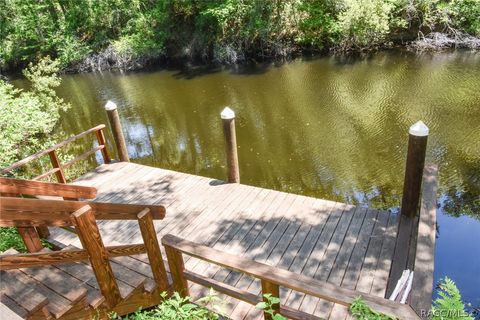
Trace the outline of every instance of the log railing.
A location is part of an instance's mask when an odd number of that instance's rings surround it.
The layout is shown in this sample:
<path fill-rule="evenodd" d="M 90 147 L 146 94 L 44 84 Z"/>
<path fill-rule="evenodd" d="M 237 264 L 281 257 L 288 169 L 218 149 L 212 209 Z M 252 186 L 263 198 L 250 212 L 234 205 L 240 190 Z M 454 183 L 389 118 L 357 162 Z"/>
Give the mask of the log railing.
<path fill-rule="evenodd" d="M 163 206 L 153 205 L 138 205 L 103 203 L 83 201 L 49 200 L 8 197 L 0 197 L 0 226 L 33 227 L 49 225 L 50 226 L 75 226 L 84 249 L 74 249 L 45 253 L 14 254 L 0 257 L 0 270 L 31 267 L 73 262 L 84 260 L 89 260 L 102 293 L 109 307 L 113 307 L 121 301 L 121 295 L 109 261 L 111 257 L 123 256 L 146 253 L 148 257 L 154 279 L 160 291 L 169 291 L 168 282 L 164 265 L 153 223 L 153 219 L 162 219 L 165 215 L 165 210 Z M 105 247 L 102 240 L 96 221 L 97 219 L 108 220 L 137 220 L 139 224 L 144 243 L 140 244 Z"/>
<path fill-rule="evenodd" d="M 111 159 L 107 149 L 105 136 L 103 131 L 106 125 L 102 124 L 69 138 L 51 147 L 36 153 L 28 157 L 16 162 L 0 171 L 0 175 L 6 175 L 10 173 L 14 170 L 42 157 L 48 155 L 53 168 L 33 178 L 33 180 L 40 180 L 55 174 L 58 182 L 61 183 L 66 183 L 65 169 L 79 161 L 84 160 L 98 151 L 101 151 L 103 157 L 104 163 L 110 163 Z M 98 142 L 98 146 L 84 153 L 65 163 L 62 163 L 58 157 L 57 150 L 75 141 L 90 134 L 95 134 Z"/>
<path fill-rule="evenodd" d="M 0 177 L 0 195 L 8 194 L 16 196 L 20 195 L 41 196 L 49 196 L 76 199 L 92 199 L 96 197 L 97 193 L 96 188 L 84 186 L 56 183 L 50 183 L 27 180 Z"/>
<path fill-rule="evenodd" d="M 361 296 L 370 307 L 380 312 L 394 316 L 400 319 L 421 319 L 410 306 L 397 303 L 386 299 L 361 292 L 348 289 L 325 282 L 319 281 L 306 276 L 226 253 L 170 235 L 162 237 L 162 243 L 165 248 L 172 278 L 174 290 L 185 296 L 189 294 L 188 281 L 212 288 L 227 295 L 254 305 L 261 301 L 261 297 L 249 292 L 186 270 L 183 261 L 183 253 L 188 255 L 261 280 L 262 286 L 262 294 L 270 294 L 279 297 L 280 287 L 287 288 L 328 301 L 346 306 L 350 305 L 356 297 Z M 281 304 L 273 306 L 279 313 L 291 319 L 321 319 L 304 312 L 290 308 Z M 268 314 L 263 315 L 268 319 Z"/>
<path fill-rule="evenodd" d="M 0 195 L 3 196 L 13 197 L 26 196 L 47 196 L 62 197 L 66 199 L 76 199 L 83 198 L 90 199 L 95 198 L 97 192 L 95 188 L 89 187 L 62 184 L 58 183 L 49 183 L 0 177 Z M 49 238 L 49 231 L 47 225 L 42 225 L 35 227 L 17 227 L 18 231 L 24 242 L 28 252 L 39 252 L 43 247 L 40 238 Z"/>
<path fill-rule="evenodd" d="M 0 177 L 0 195 L 3 196 L 13 197 L 26 196 L 46 196 L 61 197 L 65 199 L 77 199 L 81 198 L 86 199 L 91 199 L 95 198 L 97 192 L 95 188 L 90 187 L 70 185 L 58 183 L 49 183 Z M 29 252 L 38 252 L 43 248 L 40 238 L 48 238 L 49 234 L 48 226 L 44 225 L 34 227 L 17 227 L 18 231 L 24 242 L 26 247 Z"/>

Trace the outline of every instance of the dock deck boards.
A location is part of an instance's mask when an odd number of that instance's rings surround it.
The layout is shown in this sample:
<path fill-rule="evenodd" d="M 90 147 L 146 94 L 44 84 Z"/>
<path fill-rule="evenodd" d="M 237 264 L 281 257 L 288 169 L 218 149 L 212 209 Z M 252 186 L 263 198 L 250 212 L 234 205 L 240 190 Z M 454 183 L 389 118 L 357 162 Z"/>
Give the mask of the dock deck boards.
<path fill-rule="evenodd" d="M 97 201 L 139 204 L 160 204 L 166 207 L 167 212 L 166 219 L 155 221 L 156 230 L 159 238 L 168 233 L 224 251 L 352 289 L 384 297 L 391 266 L 397 235 L 398 217 L 396 213 L 353 206 L 336 202 L 238 184 L 227 184 L 214 179 L 131 163 L 122 162 L 103 165 L 76 180 L 75 184 L 97 187 L 98 191 Z M 323 317 L 333 319 L 347 319 L 346 308 L 287 290 L 281 290 L 281 298 L 287 305 Z M 250 278 L 217 267 L 195 259 L 185 258 L 186 268 L 257 294 L 261 291 L 260 286 Z M 100 221 L 99 226 L 105 244 L 128 244 L 134 242 L 141 243 L 142 239 L 137 221 Z M 229 312 L 234 319 L 256 318 L 260 315 L 249 305 L 230 300 Z M 66 245 L 82 246 L 76 236 L 62 229 L 52 228 L 52 238 Z M 191 290 L 196 296 L 206 291 L 195 286 Z"/>

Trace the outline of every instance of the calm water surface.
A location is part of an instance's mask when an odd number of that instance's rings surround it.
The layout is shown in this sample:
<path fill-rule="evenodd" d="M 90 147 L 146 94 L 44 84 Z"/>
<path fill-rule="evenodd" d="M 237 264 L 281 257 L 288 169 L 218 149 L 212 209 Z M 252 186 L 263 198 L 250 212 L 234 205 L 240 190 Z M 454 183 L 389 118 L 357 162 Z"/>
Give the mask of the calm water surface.
<path fill-rule="evenodd" d="M 237 112 L 237 134 L 242 183 L 379 208 L 398 208 L 401 191 L 409 125 L 421 119 L 430 127 L 428 160 L 439 164 L 441 204 L 439 211 L 435 279 L 447 275 L 456 281 L 466 301 L 480 307 L 480 54 L 465 52 L 444 53 L 431 55 L 414 55 L 410 53 L 392 52 L 376 54 L 368 58 L 344 59 L 328 57 L 295 61 L 281 65 L 270 64 L 230 69 L 157 70 L 125 74 L 112 72 L 64 76 L 59 94 L 72 103 L 73 108 L 63 115 L 60 130 L 69 135 L 107 121 L 102 107 L 109 98 L 117 103 L 126 135 L 129 153 L 134 162 L 222 179 L 225 177 L 223 138 L 219 114 L 224 106 L 230 106 Z"/>

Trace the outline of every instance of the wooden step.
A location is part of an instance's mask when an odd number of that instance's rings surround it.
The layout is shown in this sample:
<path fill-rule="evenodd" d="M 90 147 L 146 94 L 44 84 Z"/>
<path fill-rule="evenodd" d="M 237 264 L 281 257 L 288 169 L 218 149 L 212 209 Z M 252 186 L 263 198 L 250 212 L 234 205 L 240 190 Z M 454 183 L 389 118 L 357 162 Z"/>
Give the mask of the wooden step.
<path fill-rule="evenodd" d="M 88 261 L 83 262 L 69 263 L 1 271 L 2 282 L 1 293 L 2 306 L 7 307 L 20 317 L 28 319 L 60 319 L 64 320 L 90 318 L 97 313 L 103 317 L 109 309 L 105 308 L 105 299 L 101 293 L 93 271 Z M 110 262 L 122 299 L 118 305 L 109 311 L 114 311 L 121 315 L 135 311 L 141 306 L 149 307 L 160 303 L 160 296 L 149 265 L 145 255 L 137 257 L 127 257 L 111 258 Z M 78 249 L 72 246 L 64 247 L 63 250 Z M 9 250 L 6 254 L 14 254 L 19 252 Z M 44 249 L 42 251 L 47 252 L 51 249 Z"/>
<path fill-rule="evenodd" d="M 28 311 L 23 307 L 19 305 L 12 299 L 6 295 L 4 294 L 0 294 L 0 307 L 1 305 L 0 315 L 2 315 L 2 317 L 7 314 L 10 316 L 6 318 L 8 319 L 13 318 L 11 319 L 15 319 L 15 316 L 22 319 L 27 318 L 28 314 Z M 12 316 L 9 315 L 12 314 Z"/>
<path fill-rule="evenodd" d="M 48 298 L 40 291 L 36 285 L 31 286 L 23 285 L 23 283 L 18 280 L 19 278 L 14 270 L 13 272 L 0 271 L 1 282 L 0 280 L 1 302 L 22 318 L 28 318 L 39 313 L 44 314 L 46 319 L 52 318 L 47 306 L 49 302 Z"/>
<path fill-rule="evenodd" d="M 11 270 L 7 271 L 2 271 L 2 283 L 4 282 L 7 284 L 8 290 L 12 291 L 12 294 L 6 294 L 20 304 L 21 301 L 29 299 L 22 298 L 22 294 L 16 290 L 24 291 L 30 289 L 43 295 L 48 301 L 47 307 L 48 311 L 58 318 L 68 312 L 73 307 L 72 301 L 69 300 L 42 283 L 36 280 L 20 270 Z"/>
<path fill-rule="evenodd" d="M 132 293 L 140 287 L 147 292 L 150 292 L 154 290 L 154 286 L 152 286 L 152 280 L 147 279 L 145 276 L 135 271 L 125 267 L 121 264 L 111 259 L 110 263 L 116 279 L 122 298 L 125 299 L 129 297 Z M 75 263 L 60 265 L 56 266 L 61 269 L 85 283 L 99 292 L 100 289 L 97 282 L 91 266 L 86 262 L 81 262 L 79 263 Z M 70 245 L 62 250 L 78 249 L 77 247 Z"/>
<path fill-rule="evenodd" d="M 51 318 L 51 315 L 46 307 L 49 302 L 47 297 L 33 287 L 20 285 L 15 276 L 15 272 L 0 271 L 0 299 L 2 304 L 7 307 L 21 318 L 27 318 L 36 314 L 44 314 L 47 319 Z M 18 251 L 14 249 L 9 249 L 1 254 L 3 255 L 18 254 Z"/>

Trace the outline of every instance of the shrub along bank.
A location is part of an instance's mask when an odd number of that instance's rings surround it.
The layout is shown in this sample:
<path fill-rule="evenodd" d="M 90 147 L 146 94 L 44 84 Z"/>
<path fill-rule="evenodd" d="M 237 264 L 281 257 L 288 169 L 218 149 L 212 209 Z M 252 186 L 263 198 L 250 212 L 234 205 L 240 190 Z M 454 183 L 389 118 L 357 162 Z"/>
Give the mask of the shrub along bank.
<path fill-rule="evenodd" d="M 2 70 L 15 69 L 48 54 L 60 61 L 63 69 L 78 71 L 115 68 L 126 69 L 137 69 L 162 59 L 196 60 L 203 62 L 235 63 L 250 60 L 281 58 L 307 51 L 323 51 L 331 49 L 345 51 L 356 51 L 400 44 L 425 38 L 431 47 L 435 47 L 437 37 L 432 39 L 432 34 L 440 33 L 454 40 L 440 43 L 449 46 L 480 46 L 476 37 L 480 36 L 480 0 L 201 0 L 41 0 L 5 0 L 0 3 L 0 65 Z"/>

